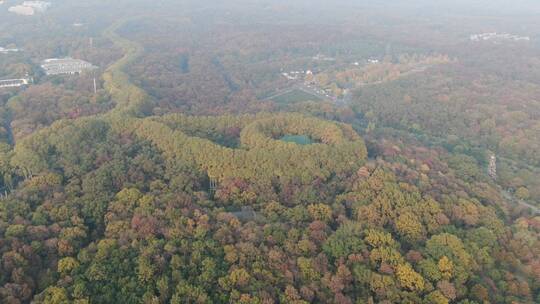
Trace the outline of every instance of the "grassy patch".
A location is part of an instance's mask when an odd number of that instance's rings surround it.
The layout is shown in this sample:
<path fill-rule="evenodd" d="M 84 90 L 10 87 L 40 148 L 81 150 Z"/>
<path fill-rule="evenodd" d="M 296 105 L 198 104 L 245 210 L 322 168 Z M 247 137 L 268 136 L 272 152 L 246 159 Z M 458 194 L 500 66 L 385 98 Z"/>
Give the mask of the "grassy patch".
<path fill-rule="evenodd" d="M 290 92 L 275 97 L 271 99 L 280 104 L 288 104 L 301 102 L 308 101 L 321 101 L 321 98 L 315 95 L 297 89 Z"/>

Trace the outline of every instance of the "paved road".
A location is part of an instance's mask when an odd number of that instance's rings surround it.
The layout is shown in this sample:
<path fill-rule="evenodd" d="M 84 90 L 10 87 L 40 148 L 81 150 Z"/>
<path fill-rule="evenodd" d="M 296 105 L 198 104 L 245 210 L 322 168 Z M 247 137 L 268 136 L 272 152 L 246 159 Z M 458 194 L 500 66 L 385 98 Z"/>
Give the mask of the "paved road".
<path fill-rule="evenodd" d="M 524 207 L 528 208 L 532 210 L 534 214 L 539 215 L 540 215 L 540 208 L 524 201 L 516 198 L 514 195 L 507 191 L 501 189 L 501 194 L 502 192 L 503 197 L 509 201 L 516 203 Z"/>
<path fill-rule="evenodd" d="M 323 100 L 329 101 L 333 101 L 332 98 L 318 92 L 317 91 L 316 89 L 312 87 L 308 87 L 307 85 L 303 84 L 298 84 L 300 85 L 296 85 L 296 88 L 305 92 L 309 94 L 315 95 Z"/>

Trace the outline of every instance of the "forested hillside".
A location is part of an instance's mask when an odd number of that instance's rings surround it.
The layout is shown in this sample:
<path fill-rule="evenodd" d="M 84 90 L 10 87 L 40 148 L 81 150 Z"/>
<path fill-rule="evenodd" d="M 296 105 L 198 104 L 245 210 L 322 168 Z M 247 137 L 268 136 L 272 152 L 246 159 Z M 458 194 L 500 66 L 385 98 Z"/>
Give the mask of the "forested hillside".
<path fill-rule="evenodd" d="M 210 5 L 202 1 L 73 1 L 60 0 L 44 13 L 24 19 L 0 9 L 0 44 L 15 43 L 26 51 L 0 58 L 1 75 L 33 78 L 28 87 L 0 89 L 0 303 L 14 304 L 117 303 L 295 303 L 421 303 L 432 304 L 540 303 L 540 219 L 537 205 L 540 194 L 538 109 L 538 45 L 479 45 L 460 40 L 461 31 L 484 28 L 486 24 L 458 14 L 443 17 L 464 22 L 457 33 L 427 17 L 415 24 L 401 4 L 392 10 L 381 9 L 376 2 L 363 4 L 310 2 L 266 1 L 237 0 Z M 71 56 L 89 60 L 100 68 L 77 75 L 46 76 L 39 68 L 40 60 L 54 56 Z M 278 101 L 266 97 L 292 91 L 300 91 L 309 100 L 294 100 L 294 93 Z M 497 176 L 488 175 L 491 155 L 497 155 Z M 523 55 L 511 65 L 505 59 L 511 51 Z M 419 31 L 414 37 L 400 34 L 402 28 Z M 8 25 L 18 24 L 15 31 L 8 31 Z"/>

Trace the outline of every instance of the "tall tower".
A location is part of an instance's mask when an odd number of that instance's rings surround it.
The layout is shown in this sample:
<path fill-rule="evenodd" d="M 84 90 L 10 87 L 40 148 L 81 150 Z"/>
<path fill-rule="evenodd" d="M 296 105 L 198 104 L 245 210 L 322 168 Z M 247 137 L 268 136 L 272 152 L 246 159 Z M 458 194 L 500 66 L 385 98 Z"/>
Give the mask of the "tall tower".
<path fill-rule="evenodd" d="M 497 161 L 496 157 L 494 153 L 491 153 L 489 161 L 488 170 L 488 174 L 492 179 L 496 179 L 497 177 L 497 165 L 496 163 Z"/>

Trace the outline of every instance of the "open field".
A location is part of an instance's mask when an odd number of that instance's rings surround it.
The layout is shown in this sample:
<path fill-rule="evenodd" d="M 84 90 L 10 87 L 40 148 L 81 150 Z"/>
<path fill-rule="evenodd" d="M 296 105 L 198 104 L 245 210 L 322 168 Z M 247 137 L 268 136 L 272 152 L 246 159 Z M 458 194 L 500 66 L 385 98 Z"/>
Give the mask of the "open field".
<path fill-rule="evenodd" d="M 294 89 L 294 90 L 286 92 L 280 95 L 275 96 L 271 98 L 270 99 L 280 104 L 288 104 L 306 101 L 321 101 L 321 98 L 312 94 L 310 94 L 306 92 L 299 89 Z"/>

